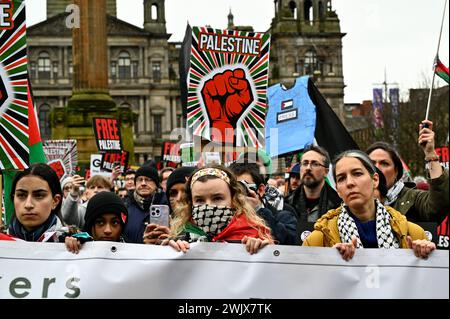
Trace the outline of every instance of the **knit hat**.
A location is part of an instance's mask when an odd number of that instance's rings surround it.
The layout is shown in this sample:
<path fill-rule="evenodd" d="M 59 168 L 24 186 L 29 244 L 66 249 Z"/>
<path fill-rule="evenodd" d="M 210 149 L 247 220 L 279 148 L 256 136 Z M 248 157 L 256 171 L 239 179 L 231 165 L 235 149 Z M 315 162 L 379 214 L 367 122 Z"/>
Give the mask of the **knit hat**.
<path fill-rule="evenodd" d="M 61 183 L 61 189 L 63 190 L 65 186 L 67 183 L 71 183 L 73 182 L 73 178 L 71 177 L 67 177 L 63 179 Z"/>
<path fill-rule="evenodd" d="M 148 166 L 142 166 L 136 171 L 135 176 L 135 181 L 136 183 L 136 179 L 140 176 L 144 176 L 149 178 L 156 183 L 157 186 L 159 187 L 160 182 L 158 172 L 155 168 Z"/>
<path fill-rule="evenodd" d="M 195 167 L 180 167 L 173 171 L 169 176 L 167 180 L 166 192 L 168 193 L 171 188 L 176 184 L 181 183 L 186 183 L 186 179 L 190 177 L 193 172 L 195 171 Z"/>
<path fill-rule="evenodd" d="M 119 196 L 112 192 L 104 191 L 97 194 L 91 198 L 88 202 L 86 212 L 84 218 L 85 222 L 83 230 L 91 234 L 92 228 L 97 218 L 104 214 L 110 213 L 114 214 L 118 216 L 124 228 L 126 223 L 128 214 L 127 208 Z"/>

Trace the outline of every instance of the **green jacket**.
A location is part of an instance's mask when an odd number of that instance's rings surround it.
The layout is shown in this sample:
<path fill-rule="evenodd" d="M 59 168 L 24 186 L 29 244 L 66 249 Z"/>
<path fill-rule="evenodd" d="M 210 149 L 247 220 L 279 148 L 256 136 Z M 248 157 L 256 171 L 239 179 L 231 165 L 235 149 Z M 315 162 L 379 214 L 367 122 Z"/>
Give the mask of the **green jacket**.
<path fill-rule="evenodd" d="M 439 225 L 449 213 L 449 176 L 448 171 L 443 170 L 443 174 L 438 178 L 434 179 L 427 179 L 430 186 L 429 191 L 419 190 L 405 186 L 400 193 L 396 201 L 390 204 L 393 208 L 405 215 L 409 221 L 418 222 L 437 222 Z"/>
<path fill-rule="evenodd" d="M 324 215 L 315 223 L 313 232 L 307 237 L 303 243 L 303 246 L 328 247 L 333 247 L 336 243 L 341 243 L 341 240 L 338 228 L 338 217 L 343 207 L 340 207 L 329 211 Z M 386 209 L 391 216 L 392 217 L 390 223 L 393 231 L 396 235 L 399 241 L 401 248 L 407 248 L 407 235 L 411 236 L 412 240 L 423 239 L 427 239 L 425 232 L 421 227 L 411 222 L 407 221 L 406 217 L 391 207 L 385 206 Z"/>

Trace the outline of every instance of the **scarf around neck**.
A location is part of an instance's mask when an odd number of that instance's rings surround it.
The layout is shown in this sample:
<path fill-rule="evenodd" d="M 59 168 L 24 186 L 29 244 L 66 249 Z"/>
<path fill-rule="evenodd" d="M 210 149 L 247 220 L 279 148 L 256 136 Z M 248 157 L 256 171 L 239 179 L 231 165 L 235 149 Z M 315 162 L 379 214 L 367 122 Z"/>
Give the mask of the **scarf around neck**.
<path fill-rule="evenodd" d="M 379 248 L 400 248 L 399 242 L 392 229 L 390 222 L 391 216 L 383 205 L 376 199 L 375 201 L 376 207 L 376 234 Z M 338 229 L 342 243 L 350 243 L 352 236 L 357 236 L 357 248 L 363 247 L 360 238 L 356 224 L 354 220 L 348 212 L 349 208 L 343 205 L 341 213 L 338 218 Z"/>
<path fill-rule="evenodd" d="M 395 202 L 397 199 L 400 193 L 405 185 L 404 185 L 403 181 L 399 180 L 389 189 L 387 194 L 386 196 L 385 205 L 389 205 Z"/>
<path fill-rule="evenodd" d="M 36 229 L 32 231 L 27 231 L 15 216 L 9 228 L 10 234 L 26 241 L 36 242 L 40 239 L 43 234 L 47 232 L 56 230 L 57 218 L 55 214 L 51 213 L 45 222 Z"/>

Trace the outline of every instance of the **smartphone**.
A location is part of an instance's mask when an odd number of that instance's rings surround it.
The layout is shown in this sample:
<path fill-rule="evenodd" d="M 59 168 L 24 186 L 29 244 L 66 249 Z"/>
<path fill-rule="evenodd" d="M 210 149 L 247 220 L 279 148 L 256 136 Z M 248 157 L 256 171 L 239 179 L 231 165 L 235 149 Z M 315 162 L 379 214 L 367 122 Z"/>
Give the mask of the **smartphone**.
<path fill-rule="evenodd" d="M 167 205 L 151 205 L 150 208 L 149 221 L 151 224 L 155 224 L 163 226 L 169 227 L 169 219 L 170 213 L 169 206 Z"/>

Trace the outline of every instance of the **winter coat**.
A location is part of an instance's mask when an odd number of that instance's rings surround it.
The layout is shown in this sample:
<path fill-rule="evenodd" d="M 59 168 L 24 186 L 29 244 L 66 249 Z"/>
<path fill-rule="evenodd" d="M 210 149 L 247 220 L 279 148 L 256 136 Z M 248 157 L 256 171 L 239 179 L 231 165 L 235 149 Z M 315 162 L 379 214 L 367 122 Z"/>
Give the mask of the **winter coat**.
<path fill-rule="evenodd" d="M 449 176 L 448 171 L 444 170 L 442 175 L 437 178 L 428 180 L 430 187 L 430 189 L 426 191 L 405 186 L 400 192 L 397 200 L 389 205 L 406 216 L 409 221 L 418 222 L 435 222 L 439 224 L 448 216 L 449 210 Z"/>
<path fill-rule="evenodd" d="M 152 197 L 145 201 L 147 202 L 142 209 L 140 204 L 136 202 L 135 197 L 132 195 L 126 199 L 125 204 L 127 208 L 128 212 L 127 222 L 124 230 L 123 234 L 126 239 L 128 243 L 143 243 L 143 236 L 146 226 L 150 219 L 150 203 L 152 203 Z M 168 205 L 168 201 L 164 192 L 159 192 L 154 195 L 153 205 Z"/>
<path fill-rule="evenodd" d="M 303 246 L 331 247 L 338 243 L 341 243 L 341 240 L 338 228 L 338 218 L 342 210 L 342 206 L 336 209 L 331 210 L 317 221 L 314 226 L 314 231 L 307 237 L 303 243 Z M 412 240 L 423 239 L 427 239 L 426 235 L 423 229 L 416 224 L 407 221 L 406 217 L 391 207 L 385 206 L 386 209 L 391 216 L 390 224 L 399 241 L 401 248 L 408 248 L 407 241 L 407 236 L 411 236 Z"/>

